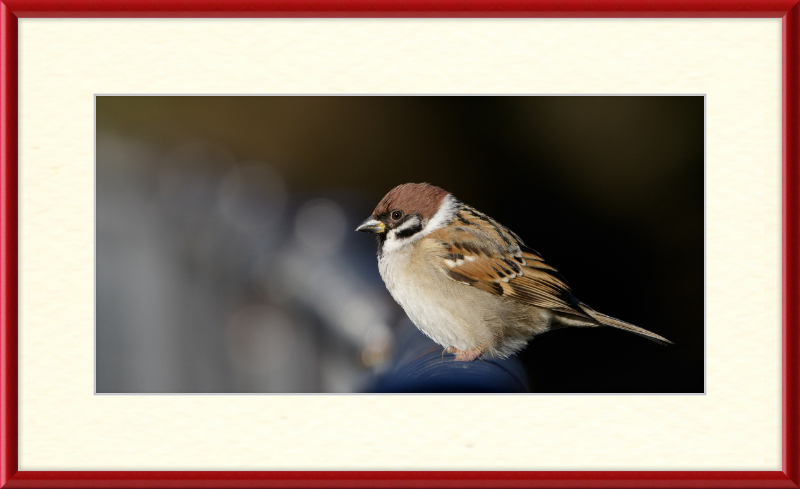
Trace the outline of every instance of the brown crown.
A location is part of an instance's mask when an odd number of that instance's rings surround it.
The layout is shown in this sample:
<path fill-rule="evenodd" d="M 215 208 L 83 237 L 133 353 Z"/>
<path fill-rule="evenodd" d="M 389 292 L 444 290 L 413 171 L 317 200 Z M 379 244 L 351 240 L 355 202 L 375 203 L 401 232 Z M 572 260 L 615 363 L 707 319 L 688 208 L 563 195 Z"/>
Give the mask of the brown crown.
<path fill-rule="evenodd" d="M 423 219 L 429 219 L 437 212 L 442 201 L 449 193 L 443 189 L 426 183 L 408 183 L 397 186 L 387 193 L 374 210 L 373 216 L 377 217 L 388 212 L 398 209 L 402 211 L 406 214 L 411 214 L 419 212 Z"/>

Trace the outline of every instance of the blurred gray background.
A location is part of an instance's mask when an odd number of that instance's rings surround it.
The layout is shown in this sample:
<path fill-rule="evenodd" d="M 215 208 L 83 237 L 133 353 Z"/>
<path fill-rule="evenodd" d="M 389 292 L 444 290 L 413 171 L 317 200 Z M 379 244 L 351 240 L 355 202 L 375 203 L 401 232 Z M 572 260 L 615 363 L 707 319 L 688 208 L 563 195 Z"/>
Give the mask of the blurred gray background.
<path fill-rule="evenodd" d="M 597 310 L 653 331 L 677 343 L 668 348 L 611 328 L 557 330 L 538 337 L 515 359 L 526 373 L 530 392 L 670 393 L 704 392 L 704 101 L 702 97 L 265 96 L 251 97 L 100 96 L 96 98 L 96 388 L 98 393 L 326 393 L 389 391 L 400 338 L 418 333 L 386 291 L 377 271 L 374 237 L 353 232 L 387 191 L 400 183 L 426 181 L 442 187 L 511 228 L 566 276 L 576 296 Z"/>

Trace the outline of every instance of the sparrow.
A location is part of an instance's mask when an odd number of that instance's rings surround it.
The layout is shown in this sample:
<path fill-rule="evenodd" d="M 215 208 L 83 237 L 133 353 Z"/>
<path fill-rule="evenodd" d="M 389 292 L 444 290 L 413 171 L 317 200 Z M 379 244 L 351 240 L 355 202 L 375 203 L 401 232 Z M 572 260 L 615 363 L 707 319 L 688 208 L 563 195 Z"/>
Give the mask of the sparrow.
<path fill-rule="evenodd" d="M 461 202 L 446 190 L 427 183 L 407 183 L 396 187 L 386 194 L 369 217 L 355 231 L 377 234 L 379 272 L 391 295 L 401 306 L 412 321 L 422 332 L 455 356 L 455 361 L 472 361 L 482 357 L 506 358 L 524 348 L 534 336 L 563 327 L 591 327 L 608 326 L 632 332 L 662 344 L 673 344 L 669 340 L 642 328 L 597 312 L 574 297 L 566 281 L 554 267 L 545 262 L 541 254 L 529 247 L 513 232 L 492 218 Z"/>

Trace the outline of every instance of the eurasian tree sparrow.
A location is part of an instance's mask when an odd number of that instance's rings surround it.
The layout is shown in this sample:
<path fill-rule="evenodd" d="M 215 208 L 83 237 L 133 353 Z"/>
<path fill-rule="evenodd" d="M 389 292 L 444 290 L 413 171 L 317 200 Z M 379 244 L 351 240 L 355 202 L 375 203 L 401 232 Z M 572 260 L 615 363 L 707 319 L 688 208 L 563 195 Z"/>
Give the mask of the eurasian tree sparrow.
<path fill-rule="evenodd" d="M 408 183 L 394 188 L 380 201 L 373 213 L 356 231 L 377 233 L 379 271 L 390 293 L 420 330 L 460 361 L 473 361 L 483 356 L 506 357 L 522 349 L 532 337 L 550 330 L 570 326 L 590 327 L 610 326 L 638 334 L 662 344 L 672 344 L 669 340 L 644 329 L 597 312 L 574 297 L 562 276 L 534 250 L 526 246 L 517 235 L 488 216 L 459 201 L 450 193 L 434 185 Z"/>

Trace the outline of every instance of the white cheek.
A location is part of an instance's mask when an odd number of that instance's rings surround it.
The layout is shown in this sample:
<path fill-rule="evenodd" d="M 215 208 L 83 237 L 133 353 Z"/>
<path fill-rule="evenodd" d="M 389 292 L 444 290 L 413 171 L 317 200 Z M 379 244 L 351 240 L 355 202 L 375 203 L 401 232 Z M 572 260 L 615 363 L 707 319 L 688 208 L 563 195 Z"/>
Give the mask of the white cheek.
<path fill-rule="evenodd" d="M 420 224 L 420 220 L 414 216 L 398 228 L 388 231 L 386 235 L 386 239 L 383 245 L 383 252 L 385 253 L 395 251 L 402 248 L 411 243 L 415 242 L 423 236 L 422 232 L 413 235 L 407 238 L 398 238 L 396 234 L 405 230 Z"/>
<path fill-rule="evenodd" d="M 413 217 L 404 223 L 399 227 L 395 229 L 390 232 L 391 233 L 401 232 L 402 231 L 418 225 L 420 224 L 420 220 L 416 217 Z"/>

